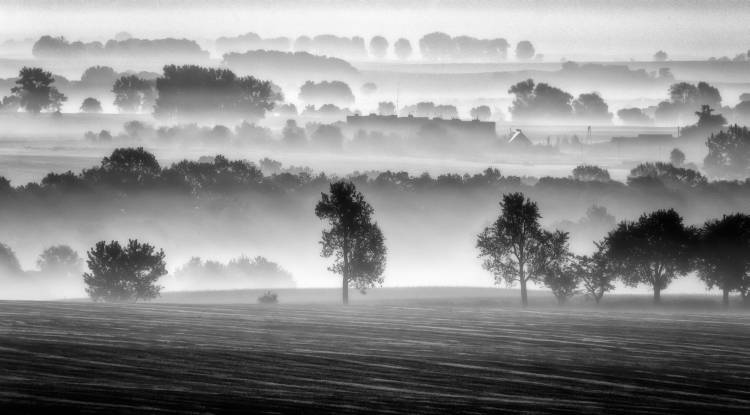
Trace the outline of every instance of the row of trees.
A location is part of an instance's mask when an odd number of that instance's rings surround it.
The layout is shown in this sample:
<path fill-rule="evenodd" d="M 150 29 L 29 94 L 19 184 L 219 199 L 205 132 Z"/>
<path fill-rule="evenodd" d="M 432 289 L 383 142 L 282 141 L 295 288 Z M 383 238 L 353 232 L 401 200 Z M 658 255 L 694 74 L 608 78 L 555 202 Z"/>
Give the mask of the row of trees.
<path fill-rule="evenodd" d="M 163 74 L 153 82 L 134 75 L 126 75 L 116 79 L 111 89 L 115 96 L 114 105 L 124 112 L 139 112 L 153 107 L 154 115 L 158 117 L 176 119 L 202 115 L 215 116 L 220 115 L 255 120 L 262 118 L 278 102 L 284 100 L 279 88 L 269 81 L 260 80 L 250 76 L 241 77 L 226 69 L 207 68 L 194 65 L 177 66 L 168 64 L 163 70 Z M 15 105 L 31 113 L 38 113 L 43 110 L 59 111 L 66 98 L 53 84 L 55 80 L 51 73 L 39 68 L 23 67 L 19 73 L 19 77 L 16 82 L 17 86 L 11 89 L 12 96 L 3 99 L 3 106 Z M 87 112 L 96 112 L 101 110 L 101 103 L 92 98 L 87 98 L 80 108 Z"/>
<path fill-rule="evenodd" d="M 132 38 L 112 39 L 103 44 L 97 41 L 87 42 L 76 41 L 71 42 L 61 36 L 57 37 L 44 35 L 35 42 L 32 48 L 32 54 L 38 58 L 71 59 L 112 57 L 133 59 L 134 58 L 149 59 L 171 57 L 183 57 L 197 59 L 205 59 L 209 57 L 209 53 L 203 50 L 194 40 L 169 38 L 159 39 L 136 39 Z"/>
<path fill-rule="evenodd" d="M 100 241 L 86 253 L 87 272 L 82 274 L 87 294 L 95 301 L 118 302 L 133 302 L 155 298 L 161 290 L 158 280 L 167 273 L 164 252 L 147 243 L 131 240 L 123 245 L 116 241 L 108 242 Z M 250 285 L 265 288 L 293 287 L 295 284 L 291 274 L 274 262 L 259 256 L 252 259 L 241 255 L 225 265 L 217 261 L 203 261 L 199 258 L 192 258 L 174 274 L 179 285 L 194 288 L 245 288 Z M 37 262 L 38 271 L 23 271 L 13 249 L 4 244 L 0 244 L 0 275 L 18 281 L 36 276 L 68 283 L 73 278 L 81 278 L 84 263 L 76 251 L 66 245 L 58 245 L 47 248 L 39 256 Z"/>
<path fill-rule="evenodd" d="M 520 193 L 503 194 L 500 216 L 477 237 L 477 246 L 484 267 L 495 275 L 496 283 L 520 284 L 522 306 L 528 306 L 527 284 L 531 282 L 548 286 L 561 304 L 582 290 L 598 303 L 604 294 L 614 288 L 614 283 L 618 279 L 628 286 L 647 285 L 653 288 L 654 303 L 659 303 L 661 293 L 674 279 L 695 271 L 710 289 L 716 287 L 722 291 L 724 307 L 728 306 L 730 293 L 739 292 L 745 305 L 750 297 L 750 215 L 738 213 L 707 221 L 702 227 L 685 226 L 682 217 L 673 209 L 659 210 L 645 214 L 634 221 L 622 221 L 601 241 L 596 243 L 597 251 L 590 255 L 574 255 L 569 248 L 567 232 L 543 230 L 539 221 L 541 217 L 537 204 Z"/>
<path fill-rule="evenodd" d="M 528 79 L 512 86 L 508 92 L 515 96 L 512 105 L 509 109 L 514 121 L 533 121 L 543 119 L 549 119 L 564 120 L 573 117 L 586 122 L 611 122 L 612 115 L 607 104 L 597 92 L 580 94 L 575 100 L 569 93 L 545 83 L 535 83 L 533 79 Z"/>
<path fill-rule="evenodd" d="M 0 243 L 0 275 L 15 277 L 19 277 L 31 273 L 37 273 L 43 276 L 67 277 L 79 275 L 82 269 L 82 262 L 77 252 L 67 245 L 56 245 L 46 248 L 38 257 L 36 264 L 39 271 L 24 271 L 21 266 L 14 251 L 7 245 Z"/>
<path fill-rule="evenodd" d="M 377 223 L 372 218 L 374 210 L 350 181 L 331 182 L 329 193 L 323 193 L 315 209 L 316 216 L 327 223 L 321 238 L 321 256 L 334 258 L 329 270 L 341 276 L 343 302 L 348 304 L 348 288 L 352 287 L 364 292 L 369 287 L 382 284 L 387 252 L 384 237 Z M 159 278 L 167 274 L 164 251 L 146 243 L 131 239 L 123 246 L 117 241 L 100 241 L 86 253 L 88 271 L 83 274 L 86 291 L 93 301 L 120 302 L 134 302 L 153 299 L 158 296 L 162 288 L 158 283 Z M 190 280 L 210 278 L 214 280 L 235 277 L 260 276 L 265 287 L 294 284 L 291 276 L 277 265 L 259 256 L 252 260 L 246 257 L 241 257 L 224 265 L 215 261 L 203 261 L 198 258 L 193 258 L 175 273 L 181 278 Z M 51 247 L 40 256 L 39 265 L 43 271 L 58 272 L 81 266 L 77 254 L 68 247 Z M 0 245 L 0 266 L 21 269 L 12 251 L 4 245 Z"/>
<path fill-rule="evenodd" d="M 38 198 L 57 198 L 75 195 L 108 193 L 133 194 L 156 191 L 192 195 L 228 195 L 253 191 L 277 193 L 295 192 L 314 189 L 332 179 L 324 174 L 316 174 L 309 168 L 266 169 L 263 162 L 259 165 L 246 160 L 231 160 L 221 156 L 203 158 L 199 160 L 184 160 L 162 168 L 155 155 L 141 148 L 117 148 L 98 165 L 80 172 L 50 173 L 39 182 L 13 187 L 7 179 L 0 178 L 0 192 L 3 196 L 3 203 L 35 203 Z M 411 192 L 448 191 L 495 191 L 526 188 L 532 191 L 578 194 L 585 197 L 591 191 L 600 197 L 604 195 L 622 199 L 662 196 L 666 198 L 693 195 L 714 199 L 719 195 L 729 201 L 747 194 L 750 181 L 710 181 L 700 173 L 681 164 L 685 160 L 678 150 L 672 163 L 644 163 L 632 169 L 626 182 L 611 180 L 607 170 L 597 166 L 578 166 L 569 177 L 531 177 L 503 176 L 499 170 L 490 168 L 475 174 L 442 174 L 434 177 L 428 174 L 412 175 L 406 172 L 383 171 L 353 174 L 348 176 L 353 182 L 371 189 L 394 190 Z M 287 132 L 289 140 L 307 140 L 304 129 L 295 126 Z M 325 138 L 314 138 L 324 144 Z"/>
<path fill-rule="evenodd" d="M 322 55 L 341 56 L 358 59 L 364 58 L 368 55 L 380 59 L 385 58 L 390 48 L 398 59 L 409 59 L 414 51 L 411 42 L 405 38 L 399 38 L 391 45 L 385 37 L 378 35 L 374 36 L 368 41 L 361 37 L 355 36 L 350 38 L 324 34 L 312 37 L 302 35 L 294 40 L 285 37 L 263 38 L 257 34 L 252 32 L 234 37 L 222 37 L 216 40 L 216 47 L 221 51 L 271 50 L 284 51 L 308 52 Z M 442 32 L 432 32 L 421 37 L 418 42 L 420 53 L 425 60 L 453 60 L 464 59 L 484 61 L 506 60 L 510 44 L 504 38 L 485 39 L 462 35 L 454 37 Z M 517 43 L 515 54 L 517 59 L 529 59 L 537 55 L 531 42 L 524 40 Z"/>
<path fill-rule="evenodd" d="M 537 204 L 520 193 L 503 194 L 500 216 L 477 237 L 477 244 L 484 267 L 495 275 L 496 283 L 520 284 L 522 306 L 528 306 L 527 284 L 532 282 L 547 286 L 561 304 L 582 290 L 598 303 L 605 293 L 613 289 L 616 279 L 630 286 L 645 284 L 652 287 L 656 304 L 660 301 L 660 293 L 675 279 L 694 270 L 710 289 L 716 287 L 723 291 L 723 305 L 728 306 L 730 293 L 739 292 L 745 305 L 750 297 L 750 215 L 738 213 L 707 221 L 701 228 L 686 226 L 678 213 L 671 209 L 644 214 L 636 221 L 622 221 L 601 241 L 596 244 L 597 250 L 592 255 L 575 255 L 569 250 L 567 232 L 543 230 L 539 222 L 541 217 Z M 333 182 L 315 207 L 315 214 L 326 223 L 321 239 L 321 255 L 334 260 L 329 270 L 342 276 L 342 301 L 348 304 L 348 288 L 355 288 L 363 292 L 370 287 L 382 284 L 387 252 L 384 236 L 373 216 L 374 210 L 350 181 Z M 130 239 L 127 244 L 99 242 L 87 254 L 88 271 L 83 276 L 87 292 L 94 301 L 126 302 L 151 299 L 159 295 L 158 279 L 166 274 L 165 253 L 149 244 Z M 69 271 L 81 265 L 77 255 L 67 246 L 48 248 L 39 258 L 40 270 L 51 272 Z M 211 263 L 194 259 L 178 272 L 191 274 L 213 272 Z M 267 261 L 241 259 L 226 266 L 239 269 L 260 264 L 262 268 L 279 270 Z M 13 267 L 13 260 L 3 260 L 4 267 Z M 0 252 L 5 256 L 12 251 L 4 247 Z"/>

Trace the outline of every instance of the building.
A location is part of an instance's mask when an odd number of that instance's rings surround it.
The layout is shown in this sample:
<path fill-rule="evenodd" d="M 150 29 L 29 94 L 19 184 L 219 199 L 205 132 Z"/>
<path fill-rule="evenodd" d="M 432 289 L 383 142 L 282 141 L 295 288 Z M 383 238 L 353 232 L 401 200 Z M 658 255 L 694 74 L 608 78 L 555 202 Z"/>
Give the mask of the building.
<path fill-rule="evenodd" d="M 457 119 L 447 119 L 409 116 L 405 117 L 370 114 L 365 116 L 359 115 L 347 116 L 346 123 L 347 128 L 356 131 L 362 130 L 367 132 L 378 131 L 388 134 L 394 133 L 406 136 L 414 135 L 424 128 L 437 126 L 443 128 L 447 133 L 462 137 L 467 136 L 492 139 L 496 138 L 495 122 L 490 122 L 474 120 L 468 121 Z"/>
<path fill-rule="evenodd" d="M 533 145 L 531 141 L 520 129 L 516 129 L 508 138 L 508 144 L 515 146 L 522 146 L 524 147 Z"/>

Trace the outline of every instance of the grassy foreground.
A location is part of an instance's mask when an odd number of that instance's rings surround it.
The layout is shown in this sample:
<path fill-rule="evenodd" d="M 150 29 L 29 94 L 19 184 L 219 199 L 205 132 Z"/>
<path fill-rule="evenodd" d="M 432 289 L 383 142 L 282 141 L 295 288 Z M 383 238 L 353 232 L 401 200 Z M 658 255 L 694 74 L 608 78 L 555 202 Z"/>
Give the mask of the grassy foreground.
<path fill-rule="evenodd" d="M 578 413 L 746 413 L 750 400 L 750 315 L 677 311 L 650 312 L 500 308 L 407 301 L 399 303 L 357 305 L 346 308 L 329 305 L 192 305 L 168 304 L 106 305 L 69 302 L 0 302 L 0 407 L 5 414 L 38 411 L 173 413 L 282 412 L 484 413 L 500 411 Z"/>

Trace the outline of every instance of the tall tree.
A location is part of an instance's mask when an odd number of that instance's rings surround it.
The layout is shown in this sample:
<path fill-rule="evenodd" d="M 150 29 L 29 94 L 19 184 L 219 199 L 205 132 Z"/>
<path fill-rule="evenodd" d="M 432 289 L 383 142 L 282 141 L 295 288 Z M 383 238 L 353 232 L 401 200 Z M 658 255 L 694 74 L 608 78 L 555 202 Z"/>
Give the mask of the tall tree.
<path fill-rule="evenodd" d="M 480 252 L 479 257 L 484 259 L 483 266 L 494 274 L 496 283 L 504 280 L 509 286 L 518 281 L 521 289 L 521 302 L 524 307 L 528 306 L 527 282 L 540 280 L 539 271 L 548 260 L 548 251 L 545 246 L 551 234 L 543 230 L 538 222 L 541 217 L 537 204 L 525 197 L 523 193 L 504 194 L 501 204 L 501 213 L 495 222 L 478 235 L 477 246 Z"/>
<path fill-rule="evenodd" d="M 38 68 L 23 67 L 19 73 L 19 77 L 16 81 L 17 86 L 11 88 L 12 93 L 19 98 L 20 107 L 31 113 L 36 114 L 46 109 L 59 111 L 62 103 L 68 99 L 52 85 L 55 81 L 51 73 Z"/>
<path fill-rule="evenodd" d="M 399 38 L 394 44 L 394 52 L 399 59 L 404 60 L 408 59 L 412 53 L 412 48 L 411 44 L 409 40 L 404 38 Z"/>
<path fill-rule="evenodd" d="M 612 113 L 610 113 L 608 105 L 597 92 L 580 94 L 572 103 L 573 110 L 576 117 L 588 122 L 611 122 L 612 117 Z"/>
<path fill-rule="evenodd" d="M 700 231 L 699 247 L 696 263 L 699 277 L 711 288 L 716 287 L 722 290 L 724 307 L 729 307 L 729 293 L 735 291 L 740 292 L 745 303 L 747 303 L 750 295 L 750 215 L 739 213 L 728 215 L 724 215 L 722 219 L 716 219 L 707 221 Z"/>
<path fill-rule="evenodd" d="M 516 96 L 510 109 L 514 121 L 523 120 L 532 120 L 544 118 L 565 119 L 572 115 L 573 109 L 571 102 L 573 96 L 560 89 L 544 83 L 537 84 L 531 79 L 512 85 L 508 92 Z"/>
<path fill-rule="evenodd" d="M 388 41 L 382 36 L 374 36 L 370 41 L 370 50 L 371 54 L 377 58 L 381 59 L 385 57 L 387 52 L 388 46 Z"/>
<path fill-rule="evenodd" d="M 157 251 L 155 247 L 147 243 L 140 243 L 136 240 L 129 240 L 125 246 L 121 246 L 118 241 L 113 241 L 108 244 L 104 241 L 98 242 L 92 249 L 87 252 L 88 259 L 87 264 L 90 271 L 82 275 L 86 286 L 86 291 L 93 301 L 116 302 L 136 302 L 141 299 L 148 300 L 158 296 L 161 288 L 157 283 L 158 279 L 167 273 L 163 250 Z"/>
<path fill-rule="evenodd" d="M 82 103 L 80 109 L 82 112 L 89 113 L 98 113 L 102 112 L 102 107 L 100 101 L 92 97 L 87 97 Z"/>
<path fill-rule="evenodd" d="M 221 115 L 246 119 L 262 119 L 266 112 L 274 108 L 275 103 L 283 99 L 278 87 L 269 81 L 263 81 L 251 76 L 238 77 L 233 71 L 221 68 L 206 68 L 195 65 L 186 65 L 182 66 L 168 65 L 163 68 L 163 75 L 156 80 L 156 88 L 158 96 L 154 110 L 155 116 L 178 117 L 192 117 L 204 115 L 214 116 Z"/>
<path fill-rule="evenodd" d="M 708 153 L 704 160 L 704 167 L 709 174 L 716 176 L 738 177 L 743 178 L 750 174 L 750 130 L 746 127 L 741 127 L 737 125 L 733 125 L 722 131 L 710 135 L 706 142 L 708 149 Z"/>
<path fill-rule="evenodd" d="M 50 246 L 41 253 L 36 263 L 43 274 L 67 277 L 75 275 L 80 276 L 82 262 L 77 252 L 67 245 Z"/>
<path fill-rule="evenodd" d="M 659 303 L 661 291 L 667 287 L 674 279 L 691 271 L 691 261 L 695 232 L 693 228 L 684 225 L 682 217 L 672 209 L 655 211 L 641 216 L 637 221 L 621 221 L 616 228 L 607 235 L 605 242 L 609 258 L 615 267 L 617 273 L 627 285 L 634 286 L 644 284 L 651 286 L 655 303 Z"/>
<path fill-rule="evenodd" d="M 530 41 L 525 40 L 518 42 L 515 52 L 517 59 L 522 60 L 526 60 L 530 59 L 534 57 L 536 53 L 533 45 Z"/>
<path fill-rule="evenodd" d="M 23 274 L 23 271 L 14 251 L 7 245 L 3 243 L 0 243 L 0 276 L 19 276 Z"/>
<path fill-rule="evenodd" d="M 374 210 L 352 183 L 347 181 L 338 181 L 331 184 L 329 193 L 321 193 L 321 199 L 315 207 L 315 214 L 322 220 L 327 221 L 329 226 L 323 230 L 321 240 L 322 256 L 327 258 L 334 255 L 335 261 L 328 269 L 342 276 L 342 299 L 344 304 L 348 304 L 348 287 L 353 287 L 364 293 L 368 287 L 383 284 L 382 274 L 386 263 L 386 250 L 384 237 L 377 223 L 372 220 Z"/>
<path fill-rule="evenodd" d="M 573 266 L 573 256 L 570 252 L 569 247 L 569 233 L 561 231 L 554 231 L 556 232 L 546 234 L 546 240 L 543 245 L 544 255 L 541 255 L 537 258 L 542 261 L 537 267 L 543 284 L 548 287 L 556 298 L 559 305 L 563 305 L 568 299 L 579 292 L 578 287 L 580 283 L 580 278 Z"/>
<path fill-rule="evenodd" d="M 577 256 L 573 262 L 573 269 L 580 279 L 582 283 L 585 293 L 594 299 L 597 305 L 599 304 L 604 294 L 609 291 L 614 289 L 614 281 L 616 276 L 605 251 L 603 243 L 596 243 L 597 249 L 592 255 Z"/>
<path fill-rule="evenodd" d="M 115 95 L 114 105 L 122 112 L 138 112 L 146 109 L 154 103 L 154 87 L 152 83 L 135 75 L 129 75 L 121 77 L 114 82 L 112 91 Z"/>

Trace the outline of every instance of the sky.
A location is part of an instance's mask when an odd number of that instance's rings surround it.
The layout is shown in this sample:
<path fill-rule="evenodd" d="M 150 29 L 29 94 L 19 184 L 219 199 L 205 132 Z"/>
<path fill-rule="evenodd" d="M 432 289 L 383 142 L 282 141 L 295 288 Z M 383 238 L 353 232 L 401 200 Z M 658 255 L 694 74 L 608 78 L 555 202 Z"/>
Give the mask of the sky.
<path fill-rule="evenodd" d="M 176 0 L 4 0 L 0 6 L 0 32 L 4 38 L 38 37 L 43 34 L 64 35 L 70 39 L 105 40 L 120 31 L 128 31 L 136 37 L 186 37 L 206 40 L 253 31 L 263 36 L 292 36 L 328 33 L 368 37 L 378 34 L 391 38 L 406 37 L 414 41 L 426 33 L 438 30 L 454 35 L 462 34 L 485 37 L 504 37 L 514 44 L 521 40 L 531 40 L 548 60 L 571 59 L 649 59 L 659 48 L 667 51 L 671 57 L 682 59 L 733 56 L 748 49 L 750 2 L 734 0 L 699 1 L 695 0 L 630 1 L 600 0 L 522 0 L 510 1 L 458 0 L 442 1 L 384 0 L 356 1 L 328 0 L 294 0 L 259 1 L 218 0 L 214 1 Z"/>

